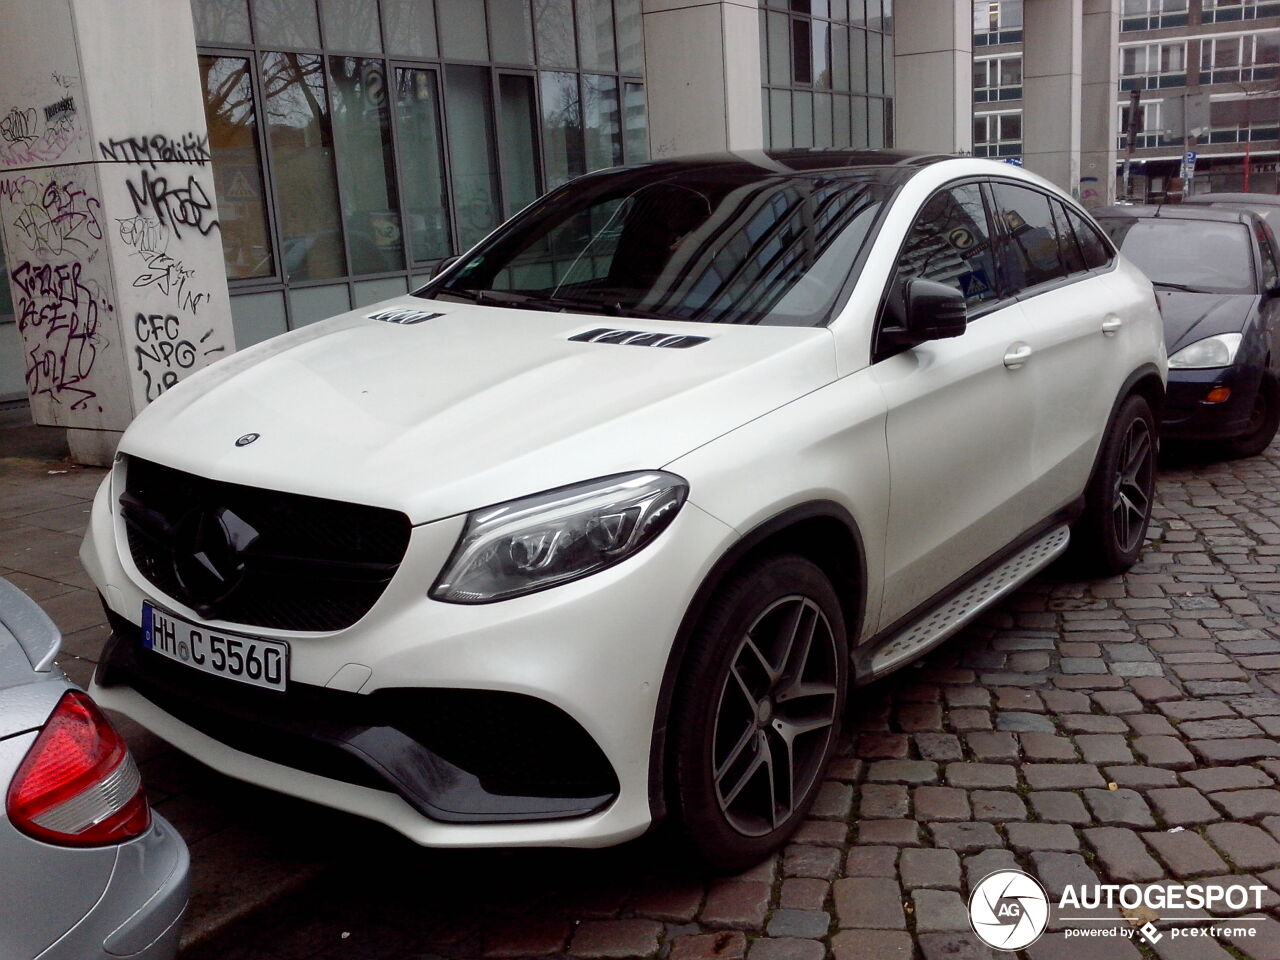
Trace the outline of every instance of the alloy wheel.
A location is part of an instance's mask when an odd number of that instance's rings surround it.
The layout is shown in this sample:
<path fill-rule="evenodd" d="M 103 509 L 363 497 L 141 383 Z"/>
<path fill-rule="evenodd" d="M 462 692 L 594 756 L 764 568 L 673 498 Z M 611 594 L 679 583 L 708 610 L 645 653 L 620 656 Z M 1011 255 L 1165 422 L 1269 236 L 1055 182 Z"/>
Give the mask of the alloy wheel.
<path fill-rule="evenodd" d="M 713 738 L 713 774 L 717 801 L 727 822 L 745 836 L 763 836 L 786 822 L 807 797 L 820 771 L 835 727 L 838 677 L 836 639 L 826 615 L 814 601 L 798 594 L 779 599 L 759 615 L 740 640 L 719 695 Z"/>
<path fill-rule="evenodd" d="M 1117 546 L 1124 553 L 1131 552 L 1139 546 L 1150 510 L 1154 484 L 1155 446 L 1149 426 L 1144 419 L 1136 418 L 1131 423 L 1122 445 L 1115 476 L 1115 494 L 1113 504 L 1114 528 Z"/>

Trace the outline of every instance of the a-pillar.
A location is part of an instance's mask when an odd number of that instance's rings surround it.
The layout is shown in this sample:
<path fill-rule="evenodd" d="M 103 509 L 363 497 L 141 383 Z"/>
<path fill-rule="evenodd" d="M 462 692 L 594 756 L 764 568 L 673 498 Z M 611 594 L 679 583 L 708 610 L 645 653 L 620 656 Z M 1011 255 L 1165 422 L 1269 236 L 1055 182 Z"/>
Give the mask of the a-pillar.
<path fill-rule="evenodd" d="M 1082 22 L 1082 93 L 1080 199 L 1086 207 L 1102 206 L 1114 202 L 1118 127 L 1117 93 L 1119 78 L 1118 46 L 1120 11 L 1120 0 L 1084 0 Z"/>
<path fill-rule="evenodd" d="M 146 0 L 6 0 L 0 40 L 0 220 L 32 414 L 36 423 L 66 428 L 73 457 L 85 463 L 110 463 L 120 433 L 146 404 L 190 373 L 234 351 L 234 344 L 189 3 Z"/>
<path fill-rule="evenodd" d="M 658 159 L 712 152 L 760 150 L 763 146 L 762 93 L 759 29 L 760 6 L 757 0 L 642 0 L 648 131 L 651 157 Z"/>
<path fill-rule="evenodd" d="M 894 6 L 895 146 L 904 149 L 948 153 L 969 153 L 972 149 L 972 4 L 961 0 L 897 0 Z"/>
<path fill-rule="evenodd" d="M 1082 0 L 1023 0 L 1023 160 L 1025 167 L 1045 177 L 1066 191 L 1078 195 L 1081 175 L 1082 21 Z"/>

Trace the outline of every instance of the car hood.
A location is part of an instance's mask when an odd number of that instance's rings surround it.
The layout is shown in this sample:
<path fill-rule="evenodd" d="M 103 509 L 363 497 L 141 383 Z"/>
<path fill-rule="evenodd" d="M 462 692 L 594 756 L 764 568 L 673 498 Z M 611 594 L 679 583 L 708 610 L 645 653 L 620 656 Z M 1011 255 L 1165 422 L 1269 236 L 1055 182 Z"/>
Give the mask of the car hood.
<path fill-rule="evenodd" d="M 1188 292 L 1155 287 L 1163 318 L 1167 352 L 1171 356 L 1184 346 L 1204 338 L 1218 334 L 1242 331 L 1250 312 L 1257 304 L 1259 297 L 1254 294 L 1217 294 Z"/>
<path fill-rule="evenodd" d="M 834 340 L 827 329 L 715 325 L 539 312 L 403 297 L 339 316 L 267 341 L 211 365 L 170 390 L 141 413 L 122 438 L 120 451 L 218 480 L 401 509 L 417 524 L 566 484 L 625 471 L 658 468 L 698 446 L 835 379 Z M 601 327 L 701 337 L 706 341 L 680 348 L 573 341 L 570 337 Z M 237 439 L 253 434 L 259 437 L 239 447 Z"/>

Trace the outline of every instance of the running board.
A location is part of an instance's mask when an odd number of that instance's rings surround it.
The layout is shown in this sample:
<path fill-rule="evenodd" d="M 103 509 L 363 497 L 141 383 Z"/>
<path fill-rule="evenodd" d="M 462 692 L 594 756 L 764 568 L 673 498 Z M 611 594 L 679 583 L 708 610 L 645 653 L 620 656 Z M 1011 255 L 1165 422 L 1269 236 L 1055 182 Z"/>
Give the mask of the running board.
<path fill-rule="evenodd" d="M 939 644 L 1000 599 L 1044 568 L 1066 549 L 1069 538 L 1068 526 L 1063 525 L 1055 528 L 990 572 L 971 583 L 940 606 L 928 611 L 857 658 L 859 682 L 870 682 L 898 669 Z"/>

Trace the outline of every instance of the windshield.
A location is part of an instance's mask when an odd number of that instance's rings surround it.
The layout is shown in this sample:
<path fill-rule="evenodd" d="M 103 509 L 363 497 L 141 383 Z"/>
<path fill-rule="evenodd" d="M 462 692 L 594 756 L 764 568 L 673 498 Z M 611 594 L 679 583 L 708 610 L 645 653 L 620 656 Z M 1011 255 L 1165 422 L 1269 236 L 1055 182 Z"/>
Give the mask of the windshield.
<path fill-rule="evenodd" d="M 814 326 L 824 324 L 891 191 L 874 170 L 783 175 L 764 168 L 705 166 L 673 172 L 641 167 L 577 181 L 547 196 L 476 249 L 462 267 L 419 292 L 419 296 L 534 309 L 707 322 Z"/>
<path fill-rule="evenodd" d="M 1249 234 L 1244 225 L 1235 223 L 1181 219 L 1105 217 L 1098 221 L 1124 254 L 1157 285 L 1208 293 L 1254 293 L 1256 287 Z"/>

